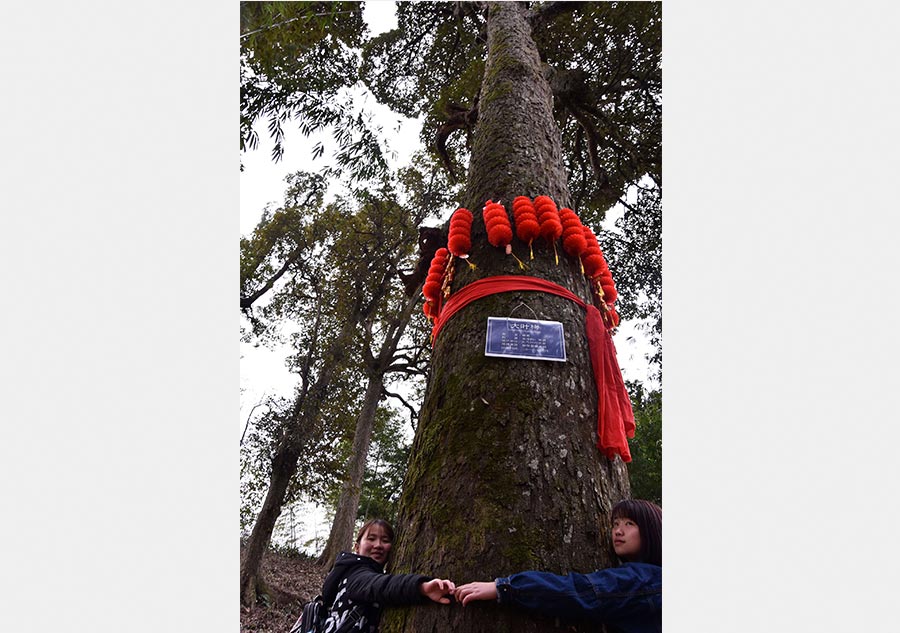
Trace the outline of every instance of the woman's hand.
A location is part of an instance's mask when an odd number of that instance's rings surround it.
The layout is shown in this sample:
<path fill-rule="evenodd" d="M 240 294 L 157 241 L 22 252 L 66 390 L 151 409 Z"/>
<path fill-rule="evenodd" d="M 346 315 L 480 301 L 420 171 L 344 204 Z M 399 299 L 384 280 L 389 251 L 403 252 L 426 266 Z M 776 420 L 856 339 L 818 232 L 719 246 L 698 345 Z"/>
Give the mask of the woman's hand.
<path fill-rule="evenodd" d="M 448 596 L 453 594 L 455 590 L 455 586 L 452 581 L 444 579 L 434 579 L 420 584 L 420 590 L 421 594 L 427 597 L 431 600 L 443 604 L 448 604 L 452 601 Z"/>
<path fill-rule="evenodd" d="M 461 602 L 465 607 L 468 602 L 476 600 L 496 600 L 498 595 L 495 582 L 473 582 L 461 586 L 456 589 L 454 594 L 457 601 Z"/>

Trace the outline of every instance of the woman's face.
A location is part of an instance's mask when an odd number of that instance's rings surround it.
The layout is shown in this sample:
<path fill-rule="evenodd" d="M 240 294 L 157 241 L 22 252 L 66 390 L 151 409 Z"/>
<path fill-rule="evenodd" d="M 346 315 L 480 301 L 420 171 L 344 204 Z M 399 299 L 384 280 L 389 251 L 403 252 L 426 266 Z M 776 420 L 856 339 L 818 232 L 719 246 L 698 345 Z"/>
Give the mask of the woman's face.
<path fill-rule="evenodd" d="M 357 545 L 357 553 L 371 558 L 382 565 L 386 562 L 392 545 L 391 540 L 382 525 L 374 524 L 368 528 L 361 538 Z"/>
<path fill-rule="evenodd" d="M 636 560 L 639 555 L 641 547 L 641 541 L 639 528 L 633 520 L 623 517 L 614 519 L 613 524 L 612 535 L 614 551 L 621 560 Z"/>

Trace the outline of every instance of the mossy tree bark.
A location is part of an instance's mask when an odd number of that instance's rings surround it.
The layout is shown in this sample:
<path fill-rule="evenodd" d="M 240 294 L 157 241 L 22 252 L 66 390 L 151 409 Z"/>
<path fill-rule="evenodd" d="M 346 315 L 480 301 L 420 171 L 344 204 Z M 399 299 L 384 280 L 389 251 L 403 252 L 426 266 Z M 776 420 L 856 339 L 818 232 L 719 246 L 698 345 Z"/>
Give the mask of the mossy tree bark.
<path fill-rule="evenodd" d="M 587 349 L 584 309 L 565 298 L 533 292 L 510 292 L 486 297 L 468 305 L 445 324 L 434 346 L 432 366 L 400 505 L 399 534 L 393 567 L 394 572 L 420 571 L 460 583 L 490 579 L 530 568 L 560 573 L 592 571 L 615 563 L 609 537 L 611 504 L 629 495 L 627 472 L 619 457 L 610 462 L 596 447 L 597 395 Z M 453 292 L 478 279 L 501 274 L 525 274 L 550 280 L 590 302 L 589 287 L 576 260 L 559 251 L 558 266 L 551 246 L 535 241 L 533 261 L 528 259 L 528 246 L 514 238 L 513 250 L 530 268 L 522 272 L 514 258 L 488 244 L 481 211 L 486 200 L 502 201 L 511 215 L 511 200 L 518 195 L 550 195 L 560 208 L 570 201 L 561 155 L 560 133 L 552 117 L 552 98 L 521 3 L 491 3 L 488 10 L 488 52 L 464 204 L 475 214 L 470 260 L 478 266 L 473 272 L 464 262 L 456 262 Z M 559 630 L 555 621 L 488 603 L 476 603 L 467 607 L 435 605 L 388 610 L 380 629 L 385 633 L 432 631 L 533 633 Z M 483 355 L 487 316 L 511 316 L 561 321 L 565 330 L 566 362 L 501 359 Z M 596 625 L 578 629 L 596 631 Z"/>

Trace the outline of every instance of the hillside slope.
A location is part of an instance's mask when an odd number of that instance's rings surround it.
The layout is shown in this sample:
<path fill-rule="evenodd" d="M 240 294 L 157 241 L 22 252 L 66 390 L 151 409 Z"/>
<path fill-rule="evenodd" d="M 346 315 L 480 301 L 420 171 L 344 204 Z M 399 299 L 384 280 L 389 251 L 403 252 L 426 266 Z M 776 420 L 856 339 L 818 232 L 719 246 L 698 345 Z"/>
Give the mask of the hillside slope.
<path fill-rule="evenodd" d="M 240 633 L 287 633 L 300 614 L 303 604 L 319 593 L 328 570 L 315 566 L 314 559 L 303 556 L 288 555 L 267 551 L 263 557 L 261 574 L 271 590 L 271 594 L 268 598 L 268 606 L 258 604 L 250 608 L 240 607 Z"/>

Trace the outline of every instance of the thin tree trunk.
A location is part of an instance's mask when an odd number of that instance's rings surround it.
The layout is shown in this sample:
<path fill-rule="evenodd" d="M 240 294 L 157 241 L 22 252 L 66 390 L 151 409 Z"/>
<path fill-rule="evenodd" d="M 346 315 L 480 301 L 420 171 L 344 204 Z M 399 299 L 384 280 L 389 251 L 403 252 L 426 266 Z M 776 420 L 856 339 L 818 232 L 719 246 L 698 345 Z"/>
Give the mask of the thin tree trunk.
<path fill-rule="evenodd" d="M 364 473 L 375 420 L 375 416 L 382 393 L 383 373 L 369 378 L 368 384 L 362 407 L 359 413 L 351 453 L 351 461 L 337 506 L 329 538 L 324 551 L 317 560 L 317 564 L 330 568 L 333 564 L 339 552 L 348 550 L 352 544 L 353 530 L 356 518 Z"/>
<path fill-rule="evenodd" d="M 276 522 L 281 512 L 287 488 L 297 466 L 299 451 L 285 436 L 280 443 L 273 458 L 272 471 L 269 488 L 248 541 L 241 567 L 240 580 L 241 603 L 247 606 L 255 603 L 260 589 L 264 589 L 264 584 L 259 576 L 259 569 L 263 555 L 269 543 Z"/>
<path fill-rule="evenodd" d="M 419 301 L 417 295 L 408 300 L 403 310 L 395 316 L 377 357 L 371 362 L 367 388 L 357 421 L 351 453 L 351 461 L 337 506 L 329 538 L 324 550 L 316 563 L 329 569 L 334 563 L 338 554 L 352 545 L 353 534 L 371 439 L 373 432 L 378 404 L 382 397 L 385 374 L 393 359 L 402 336 Z"/>
<path fill-rule="evenodd" d="M 629 494 L 627 472 L 620 458 L 610 462 L 597 448 L 597 395 L 587 348 L 584 310 L 577 304 L 557 296 L 525 291 L 492 295 L 469 304 L 446 323 L 434 345 L 432 367 L 402 495 L 394 572 L 417 571 L 462 582 L 490 580 L 530 568 L 558 573 L 585 572 L 612 565 L 614 558 L 609 537 L 611 505 Z M 452 288 L 453 292 L 478 279 L 501 274 L 524 274 L 554 281 L 590 303 L 589 288 L 577 261 L 560 251 L 557 266 L 552 247 L 543 242 L 534 244 L 534 260 L 528 260 L 528 246 L 514 238 L 513 251 L 530 266 L 525 274 L 511 256 L 488 244 L 481 211 L 486 200 L 501 200 L 510 212 L 514 196 L 550 195 L 561 208 L 569 203 L 559 132 L 552 115 L 552 100 L 522 3 L 490 3 L 488 17 L 488 56 L 480 96 L 480 111 L 468 176 L 466 206 L 474 212 L 471 257 L 478 269 L 458 264 Z M 553 620 L 482 602 L 468 607 L 435 605 L 388 610 L 380 629 L 384 633 L 431 631 L 483 632 L 510 631 L 529 633 L 560 631 Z M 487 316 L 508 316 L 522 304 L 531 309 L 515 316 L 559 321 L 563 323 L 567 362 L 491 358 L 483 355 Z M 598 631 L 594 624 L 574 630 Z"/>

